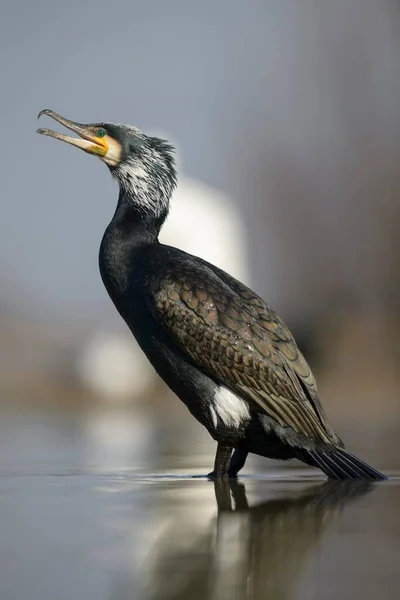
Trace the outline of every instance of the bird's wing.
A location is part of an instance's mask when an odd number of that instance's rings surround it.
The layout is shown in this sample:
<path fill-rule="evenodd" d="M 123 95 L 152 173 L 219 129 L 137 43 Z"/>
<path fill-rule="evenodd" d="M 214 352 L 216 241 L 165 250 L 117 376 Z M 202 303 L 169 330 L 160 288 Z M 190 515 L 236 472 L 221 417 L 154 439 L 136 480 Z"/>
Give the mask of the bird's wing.
<path fill-rule="evenodd" d="M 312 373 L 289 331 L 280 318 L 251 290 L 225 273 L 203 261 L 175 261 L 164 264 L 160 276 L 153 280 L 146 296 L 148 306 L 153 316 L 170 336 L 180 349 L 184 351 L 197 366 L 217 381 L 227 386 L 247 400 L 257 412 L 262 412 L 285 428 L 290 427 L 297 433 L 332 444 L 334 434 L 326 424 L 322 408 L 317 397 L 317 390 Z"/>
<path fill-rule="evenodd" d="M 304 357 L 298 347 L 290 331 L 282 320 L 271 307 L 267 305 L 263 299 L 242 283 L 221 269 L 207 262 L 202 260 L 202 264 L 208 267 L 227 285 L 231 288 L 234 293 L 238 295 L 242 303 L 245 307 L 253 316 L 261 321 L 261 323 L 266 329 L 272 341 L 289 362 L 291 367 L 297 376 L 306 393 L 315 405 L 315 408 L 321 419 L 325 419 L 324 411 L 318 397 L 318 393 L 316 381 L 310 368 Z"/>

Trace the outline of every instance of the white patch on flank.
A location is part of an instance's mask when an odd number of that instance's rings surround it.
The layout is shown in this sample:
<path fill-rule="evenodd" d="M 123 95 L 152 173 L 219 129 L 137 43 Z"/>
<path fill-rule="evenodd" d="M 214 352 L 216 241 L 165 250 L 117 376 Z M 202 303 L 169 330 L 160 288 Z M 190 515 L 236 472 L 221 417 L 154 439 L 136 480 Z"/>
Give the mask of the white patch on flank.
<path fill-rule="evenodd" d="M 218 389 L 215 394 L 210 408 L 211 416 L 214 426 L 217 427 L 217 418 L 219 417 L 226 426 L 229 427 L 239 428 L 243 423 L 250 420 L 250 411 L 247 402 L 226 388 L 221 386 Z"/>
<path fill-rule="evenodd" d="M 213 405 L 211 405 L 210 408 L 210 410 L 212 422 L 215 428 L 217 428 L 218 421 L 217 414 L 215 410 Z"/>

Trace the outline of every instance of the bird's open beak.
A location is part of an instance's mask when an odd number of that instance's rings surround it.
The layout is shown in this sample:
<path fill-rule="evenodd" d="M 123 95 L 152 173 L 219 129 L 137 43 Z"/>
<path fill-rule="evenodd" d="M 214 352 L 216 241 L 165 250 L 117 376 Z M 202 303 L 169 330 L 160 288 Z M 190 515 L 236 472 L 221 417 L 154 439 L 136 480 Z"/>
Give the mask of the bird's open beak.
<path fill-rule="evenodd" d="M 91 125 L 84 125 L 69 120 L 62 117 L 50 109 L 45 109 L 39 112 L 38 119 L 43 115 L 47 115 L 81 137 L 77 138 L 73 137 L 56 132 L 49 129 L 41 128 L 37 130 L 37 133 L 55 138 L 68 143 L 81 149 L 91 154 L 93 154 L 101 158 L 105 157 L 108 151 L 108 145 L 105 138 L 100 138 L 96 136 L 96 127 Z"/>

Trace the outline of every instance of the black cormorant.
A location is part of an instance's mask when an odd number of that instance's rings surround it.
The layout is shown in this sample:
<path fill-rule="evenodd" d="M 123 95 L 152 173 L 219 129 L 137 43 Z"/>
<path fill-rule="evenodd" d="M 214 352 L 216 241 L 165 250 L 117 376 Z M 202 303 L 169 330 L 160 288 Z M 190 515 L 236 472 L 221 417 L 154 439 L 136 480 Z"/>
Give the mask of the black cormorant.
<path fill-rule="evenodd" d="M 175 248 L 159 243 L 158 236 L 169 209 L 169 201 L 177 181 L 172 147 L 167 141 L 146 135 L 134 127 L 107 123 L 79 124 L 66 119 L 50 110 L 42 110 L 39 115 L 47 115 L 77 134 L 80 138 L 67 136 L 47 129 L 38 129 L 39 133 L 70 143 L 100 158 L 108 167 L 119 184 L 119 196 L 116 211 L 102 238 L 99 257 L 101 277 L 113 302 L 157 372 L 218 443 L 212 477 L 235 476 L 244 465 L 248 453 L 284 460 L 294 458 L 321 469 L 328 477 L 338 479 L 386 479 L 383 475 L 346 451 L 342 442 L 327 423 L 313 375 L 289 330 L 275 312 L 257 295 L 243 284 L 212 264 Z"/>

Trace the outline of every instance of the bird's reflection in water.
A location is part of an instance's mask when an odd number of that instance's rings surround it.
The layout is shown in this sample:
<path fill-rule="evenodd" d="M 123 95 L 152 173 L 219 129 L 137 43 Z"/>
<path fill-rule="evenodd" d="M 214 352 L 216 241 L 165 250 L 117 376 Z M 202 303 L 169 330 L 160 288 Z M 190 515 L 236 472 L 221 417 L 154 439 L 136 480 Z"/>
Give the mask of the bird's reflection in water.
<path fill-rule="evenodd" d="M 158 555 L 153 573 L 157 588 L 150 596 L 153 600 L 205 600 L 260 599 L 287 600 L 293 598 L 302 575 L 316 554 L 319 543 L 337 514 L 350 501 L 356 499 L 370 490 L 372 486 L 366 482 L 328 482 L 308 488 L 302 491 L 249 507 L 244 485 L 236 481 L 229 482 L 223 481 L 214 484 L 218 508 L 217 519 L 203 536 L 197 537 L 196 547 L 187 548 L 187 539 L 183 542 L 184 550 L 180 553 L 176 542 L 162 544 L 162 552 Z M 187 530 L 187 537 L 191 538 L 191 532 Z"/>

